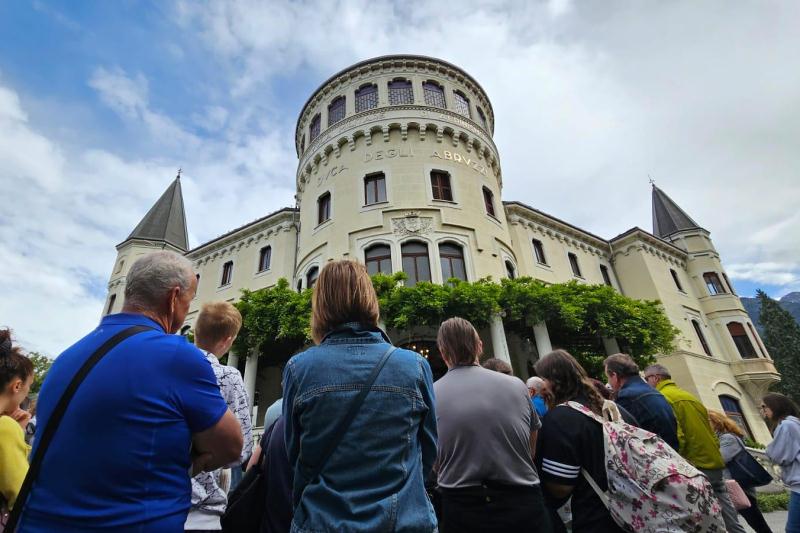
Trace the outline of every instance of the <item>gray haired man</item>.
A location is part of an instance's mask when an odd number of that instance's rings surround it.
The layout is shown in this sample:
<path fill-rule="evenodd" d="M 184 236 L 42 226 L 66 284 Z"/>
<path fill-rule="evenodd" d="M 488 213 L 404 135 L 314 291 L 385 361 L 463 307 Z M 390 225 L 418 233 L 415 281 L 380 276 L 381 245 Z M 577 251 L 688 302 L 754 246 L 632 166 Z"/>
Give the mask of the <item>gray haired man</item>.
<path fill-rule="evenodd" d="M 212 470 L 237 460 L 243 445 L 241 427 L 220 394 L 214 372 L 202 352 L 175 333 L 181 327 L 198 284 L 189 260 L 165 250 L 140 257 L 132 266 L 126 278 L 125 301 L 122 313 L 105 316 L 98 327 L 57 357 L 39 394 L 38 413 L 40 426 L 46 429 L 59 399 L 85 361 L 112 338 L 136 325 L 144 329 L 120 341 L 91 369 L 73 397 L 44 456 L 41 471 L 26 502 L 16 502 L 23 507 L 19 531 L 84 531 L 89 523 L 93 529 L 147 532 L 182 532 L 190 503 L 190 470 Z"/>

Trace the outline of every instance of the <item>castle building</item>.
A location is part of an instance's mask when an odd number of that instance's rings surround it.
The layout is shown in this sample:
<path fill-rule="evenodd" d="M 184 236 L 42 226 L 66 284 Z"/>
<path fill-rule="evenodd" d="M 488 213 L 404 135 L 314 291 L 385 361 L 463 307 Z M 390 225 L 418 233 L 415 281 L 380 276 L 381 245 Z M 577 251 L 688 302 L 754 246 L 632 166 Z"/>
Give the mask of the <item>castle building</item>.
<path fill-rule="evenodd" d="M 707 407 L 723 410 L 738 420 L 754 439 L 766 443 L 771 437 L 757 410 L 761 396 L 780 376 L 725 273 L 709 234 L 658 187 L 652 189 L 653 233 L 635 228 L 608 240 L 519 202 L 501 200 L 503 178 L 498 151 L 493 141 L 495 116 L 488 96 L 476 80 L 455 65 L 427 56 L 383 56 L 354 64 L 329 78 L 307 100 L 296 123 L 295 144 L 298 158 L 296 206 L 282 209 L 189 250 L 179 176 L 118 248 L 118 255 L 110 280 L 105 313 L 120 311 L 127 269 L 137 256 L 159 248 L 183 253 L 194 263 L 200 284 L 184 328 L 191 328 L 202 302 L 216 300 L 236 301 L 242 288 L 253 290 L 273 286 L 285 277 L 298 289 L 312 286 L 325 262 L 346 257 L 365 262 L 370 273 L 405 271 L 410 285 L 423 280 L 441 283 L 451 277 L 468 280 L 528 276 L 550 283 L 570 282 L 610 285 L 630 298 L 660 300 L 670 321 L 680 331 L 675 352 L 658 356 L 678 384 L 698 396 Z M 532 362 L 554 345 L 545 323 L 532 326 L 532 343 L 505 333 L 501 317 L 495 317 L 484 336 L 485 351 L 511 362 L 517 375 L 525 378 Z M 244 379 L 252 400 L 257 390 L 262 410 L 280 395 L 281 367 L 260 365 L 256 355 L 230 355 L 229 364 L 244 363 Z M 401 332 L 404 343 L 427 355 L 435 349 L 430 332 Z M 614 339 L 603 339 L 608 354 L 619 350 Z"/>

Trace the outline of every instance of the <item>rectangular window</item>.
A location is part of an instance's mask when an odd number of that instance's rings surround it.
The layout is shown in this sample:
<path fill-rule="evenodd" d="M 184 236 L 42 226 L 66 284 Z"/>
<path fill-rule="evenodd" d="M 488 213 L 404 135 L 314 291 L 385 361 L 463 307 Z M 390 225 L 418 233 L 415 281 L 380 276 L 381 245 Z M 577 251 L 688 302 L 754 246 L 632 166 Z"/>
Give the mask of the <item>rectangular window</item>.
<path fill-rule="evenodd" d="M 733 286 L 725 273 L 723 271 L 722 275 L 727 285 L 729 290 L 732 294 L 736 295 L 736 293 Z"/>
<path fill-rule="evenodd" d="M 113 310 L 116 299 L 116 294 L 112 294 L 109 300 L 109 303 L 107 309 L 106 314 L 111 314 L 112 310 Z"/>
<path fill-rule="evenodd" d="M 433 198 L 436 200 L 441 200 L 452 201 L 453 199 L 450 183 L 450 177 L 448 173 L 434 170 L 430 173 Z"/>
<path fill-rule="evenodd" d="M 706 355 L 712 356 L 712 354 L 702 331 L 701 326 L 698 321 L 693 319 L 691 322 L 695 330 L 697 336 Z"/>
<path fill-rule="evenodd" d="M 613 286 L 612 285 L 608 269 L 605 265 L 600 265 L 600 271 L 605 284 L 609 286 Z"/>
<path fill-rule="evenodd" d="M 220 286 L 228 285 L 232 282 L 233 261 L 227 261 L 223 266 L 222 276 Z"/>
<path fill-rule="evenodd" d="M 319 114 L 316 114 L 312 120 L 310 125 L 309 138 L 309 142 L 314 142 L 315 138 L 319 136 L 320 132 L 321 123 Z"/>
<path fill-rule="evenodd" d="M 767 357 L 766 350 L 759 336 L 751 324 L 747 322 L 748 328 L 753 338 L 755 338 L 759 347 L 760 353 L 761 351 L 762 357 Z"/>
<path fill-rule="evenodd" d="M 330 193 L 325 193 L 319 197 L 318 202 L 318 224 L 325 222 L 330 219 L 331 215 L 331 197 Z"/>
<path fill-rule="evenodd" d="M 487 187 L 483 187 L 483 195 L 486 212 L 493 217 L 496 216 L 493 201 L 493 194 Z"/>
<path fill-rule="evenodd" d="M 716 272 L 708 272 L 703 274 L 703 277 L 710 295 L 723 294 L 727 292 L 722 284 L 720 279 Z"/>
<path fill-rule="evenodd" d="M 271 246 L 267 246 L 260 249 L 259 261 L 259 265 L 258 269 L 260 273 L 261 272 L 269 269 L 271 260 Z"/>
<path fill-rule="evenodd" d="M 374 85 L 367 85 L 357 90 L 355 94 L 355 108 L 356 112 L 360 112 L 379 107 L 378 106 L 378 88 Z"/>
<path fill-rule="evenodd" d="M 677 273 L 674 269 L 670 269 L 670 272 L 674 282 L 678 290 L 682 292 L 686 292 L 683 289 L 681 284 Z"/>
<path fill-rule="evenodd" d="M 543 243 L 539 240 L 533 239 L 532 243 L 534 248 L 535 256 L 537 263 L 547 265 L 546 257 L 544 251 L 543 247 Z"/>
<path fill-rule="evenodd" d="M 486 117 L 484 113 L 480 107 L 478 107 L 477 110 L 481 124 L 486 131 L 489 132 L 488 121 L 487 123 Z"/>
<path fill-rule="evenodd" d="M 471 118 L 471 114 L 469 105 L 469 101 L 466 96 L 456 90 L 454 93 L 454 111 L 468 118 Z"/>
<path fill-rule="evenodd" d="M 570 252 L 568 255 L 569 260 L 572 271 L 575 277 L 583 278 L 582 277 L 577 257 L 575 254 Z"/>
<path fill-rule="evenodd" d="M 369 205 L 387 201 L 386 196 L 386 192 L 385 177 L 384 173 L 377 173 L 365 177 L 365 205 Z"/>
<path fill-rule="evenodd" d="M 742 324 L 738 322 L 731 322 L 727 324 L 729 332 L 742 358 L 756 358 L 758 357 L 752 344 Z"/>
<path fill-rule="evenodd" d="M 390 105 L 394 105 L 413 104 L 413 93 L 412 82 L 405 80 L 396 80 L 388 83 L 389 91 L 389 101 Z"/>

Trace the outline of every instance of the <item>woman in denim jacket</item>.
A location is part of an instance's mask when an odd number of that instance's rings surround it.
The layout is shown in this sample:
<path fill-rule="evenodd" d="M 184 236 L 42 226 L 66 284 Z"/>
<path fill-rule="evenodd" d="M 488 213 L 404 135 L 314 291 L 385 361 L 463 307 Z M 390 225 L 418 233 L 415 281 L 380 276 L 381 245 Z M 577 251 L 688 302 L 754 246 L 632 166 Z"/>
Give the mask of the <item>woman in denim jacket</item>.
<path fill-rule="evenodd" d="M 364 266 L 352 261 L 337 261 L 328 264 L 319 275 L 312 296 L 312 337 L 317 345 L 294 357 L 288 362 L 283 375 L 285 432 L 289 461 L 294 471 L 292 532 L 348 531 L 436 531 L 436 517 L 426 494 L 424 481 L 430 474 L 436 455 L 436 424 L 431 370 L 426 360 L 415 352 L 399 349 L 394 351 L 381 371 L 349 428 L 315 480 L 308 480 L 310 473 L 319 462 L 353 400 L 362 388 L 378 362 L 391 346 L 389 339 L 378 327 L 379 307 L 373 286 Z"/>

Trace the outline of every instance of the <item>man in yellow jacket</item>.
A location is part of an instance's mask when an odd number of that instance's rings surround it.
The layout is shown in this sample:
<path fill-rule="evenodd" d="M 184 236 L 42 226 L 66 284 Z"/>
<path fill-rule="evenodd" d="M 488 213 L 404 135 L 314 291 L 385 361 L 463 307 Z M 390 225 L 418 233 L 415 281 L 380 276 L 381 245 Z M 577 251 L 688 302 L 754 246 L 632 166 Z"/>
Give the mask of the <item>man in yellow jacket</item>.
<path fill-rule="evenodd" d="M 708 478 L 721 505 L 727 531 L 733 533 L 744 533 L 745 531 L 738 520 L 738 514 L 730 500 L 723 476 L 724 463 L 719 448 L 717 436 L 711 428 L 707 410 L 698 399 L 675 384 L 668 369 L 659 363 L 646 367 L 644 372 L 647 383 L 658 390 L 667 400 L 673 409 L 678 425 L 679 453 Z"/>

